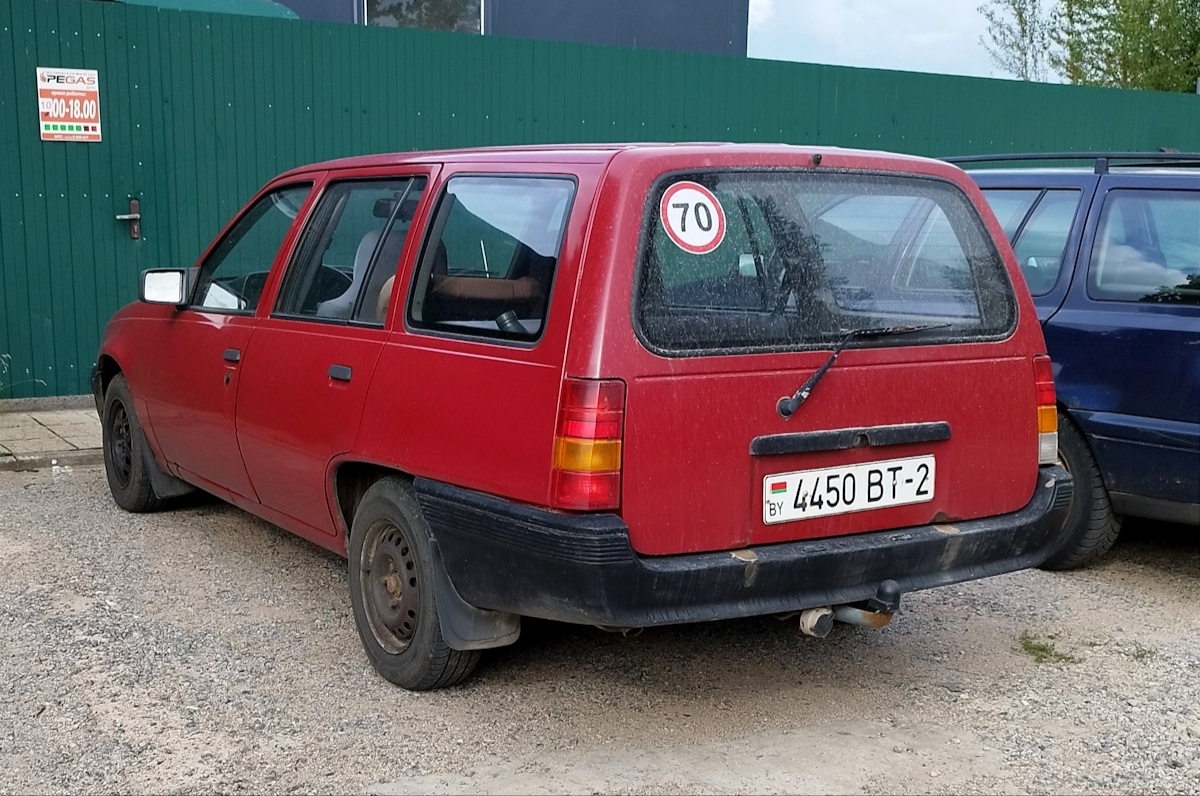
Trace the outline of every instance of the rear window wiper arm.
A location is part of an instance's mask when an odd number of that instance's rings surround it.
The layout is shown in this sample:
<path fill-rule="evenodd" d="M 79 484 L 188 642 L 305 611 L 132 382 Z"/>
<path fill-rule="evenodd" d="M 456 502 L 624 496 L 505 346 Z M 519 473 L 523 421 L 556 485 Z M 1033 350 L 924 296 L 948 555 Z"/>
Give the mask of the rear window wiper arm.
<path fill-rule="evenodd" d="M 797 392 L 790 396 L 782 396 L 777 403 L 777 411 L 782 418 L 788 419 L 810 395 L 814 388 L 833 364 L 844 349 L 852 340 L 865 337 L 879 337 L 909 334 L 933 329 L 950 327 L 949 322 L 918 325 L 903 325 L 856 329 L 845 332 L 834 347 L 830 356 L 804 383 Z"/>

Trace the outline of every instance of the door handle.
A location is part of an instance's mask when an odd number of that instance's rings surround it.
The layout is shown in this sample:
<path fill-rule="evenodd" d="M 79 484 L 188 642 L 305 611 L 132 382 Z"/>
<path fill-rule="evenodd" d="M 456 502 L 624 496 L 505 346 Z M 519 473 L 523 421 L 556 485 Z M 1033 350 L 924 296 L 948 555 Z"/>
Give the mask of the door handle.
<path fill-rule="evenodd" d="M 352 369 L 348 366 L 335 364 L 330 366 L 328 372 L 328 376 L 332 379 L 345 382 L 350 382 L 352 375 Z"/>
<path fill-rule="evenodd" d="M 140 200 L 136 198 L 130 198 L 129 203 L 129 213 L 115 215 L 116 220 L 122 221 L 126 221 L 130 223 L 129 232 L 132 240 L 136 240 L 140 239 L 140 222 L 141 218 L 140 209 Z"/>
<path fill-rule="evenodd" d="M 240 362 L 241 356 L 240 350 L 232 348 L 229 348 L 224 351 L 223 357 L 226 362 L 235 363 Z"/>

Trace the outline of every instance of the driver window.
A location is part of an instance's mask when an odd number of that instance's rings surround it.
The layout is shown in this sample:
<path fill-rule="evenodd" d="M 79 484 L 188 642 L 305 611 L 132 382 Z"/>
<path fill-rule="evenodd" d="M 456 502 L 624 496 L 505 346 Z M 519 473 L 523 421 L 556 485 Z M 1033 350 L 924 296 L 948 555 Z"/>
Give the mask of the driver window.
<path fill-rule="evenodd" d="M 220 242 L 202 266 L 192 307 L 223 312 L 254 313 L 273 262 L 285 236 L 310 190 L 311 183 L 284 187 L 265 195 L 242 216 Z"/>

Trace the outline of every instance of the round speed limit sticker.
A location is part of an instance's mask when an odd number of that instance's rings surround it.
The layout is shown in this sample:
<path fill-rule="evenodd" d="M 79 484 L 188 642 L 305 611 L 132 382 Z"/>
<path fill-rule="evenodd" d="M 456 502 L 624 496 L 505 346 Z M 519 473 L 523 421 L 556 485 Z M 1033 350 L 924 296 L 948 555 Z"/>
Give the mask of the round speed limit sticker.
<path fill-rule="evenodd" d="M 672 184 L 664 193 L 660 205 L 660 217 L 666 233 L 679 248 L 694 254 L 707 254 L 716 249 L 721 243 L 725 235 L 726 221 L 724 210 L 714 194 L 702 185 L 688 180 Z"/>

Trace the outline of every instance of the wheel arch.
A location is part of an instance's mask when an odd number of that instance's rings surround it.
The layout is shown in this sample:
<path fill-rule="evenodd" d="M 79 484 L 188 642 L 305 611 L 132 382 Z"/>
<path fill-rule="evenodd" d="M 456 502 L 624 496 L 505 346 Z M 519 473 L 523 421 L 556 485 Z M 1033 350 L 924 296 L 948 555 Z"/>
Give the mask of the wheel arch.
<path fill-rule="evenodd" d="M 385 477 L 396 476 L 411 481 L 413 476 L 395 468 L 365 461 L 347 460 L 335 464 L 332 474 L 332 490 L 336 508 L 335 517 L 343 543 L 348 546 L 350 530 L 356 513 L 366 492 L 376 483 Z"/>
<path fill-rule="evenodd" d="M 1096 451 L 1084 427 L 1075 416 L 1073 409 L 1059 399 L 1057 405 L 1059 416 L 1072 426 L 1087 449 L 1097 467 L 1102 482 L 1106 490 L 1111 490 L 1111 477 Z"/>

